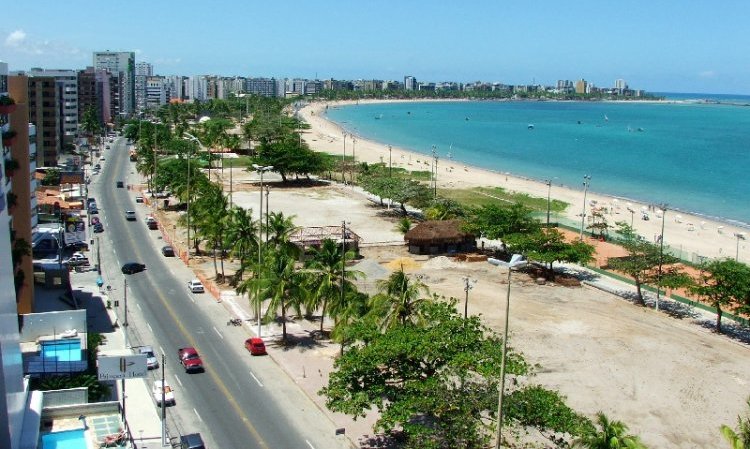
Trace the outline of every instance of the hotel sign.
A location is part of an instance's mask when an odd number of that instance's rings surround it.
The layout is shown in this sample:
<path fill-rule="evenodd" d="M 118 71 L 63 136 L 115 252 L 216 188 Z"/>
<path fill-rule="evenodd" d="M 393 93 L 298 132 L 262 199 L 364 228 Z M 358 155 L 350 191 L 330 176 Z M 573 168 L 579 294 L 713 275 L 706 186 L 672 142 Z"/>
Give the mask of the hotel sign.
<path fill-rule="evenodd" d="M 98 380 L 102 381 L 135 378 L 143 378 L 147 377 L 147 363 L 145 354 L 140 354 L 136 355 L 106 356 L 99 356 L 97 360 L 98 370 Z"/>

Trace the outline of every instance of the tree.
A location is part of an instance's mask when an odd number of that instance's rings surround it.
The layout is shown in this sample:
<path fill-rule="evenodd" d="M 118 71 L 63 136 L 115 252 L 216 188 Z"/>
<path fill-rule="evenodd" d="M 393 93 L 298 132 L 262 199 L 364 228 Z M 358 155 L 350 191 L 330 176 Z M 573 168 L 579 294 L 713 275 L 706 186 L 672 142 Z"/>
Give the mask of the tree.
<path fill-rule="evenodd" d="M 82 117 L 81 128 L 82 129 L 87 132 L 89 139 L 89 143 L 91 143 L 90 138 L 97 134 L 101 132 L 102 128 L 102 124 L 98 117 L 97 109 L 93 107 L 89 107 L 85 109 Z"/>
<path fill-rule="evenodd" d="M 377 285 L 379 292 L 371 298 L 370 312 L 378 318 L 379 325 L 384 329 L 388 329 L 398 325 L 404 325 L 408 322 L 418 322 L 421 315 L 421 308 L 429 299 L 429 288 L 419 280 L 413 280 L 401 269 L 391 274 L 388 279 L 378 281 Z"/>
<path fill-rule="evenodd" d="M 352 250 L 344 252 L 342 246 L 337 244 L 332 239 L 325 239 L 319 248 L 312 250 L 311 257 L 305 265 L 312 275 L 309 277 L 311 289 L 308 306 L 313 310 L 321 308 L 320 329 L 323 334 L 323 326 L 329 303 L 333 305 L 332 309 L 336 312 L 346 309 L 347 292 L 356 289 L 352 283 L 356 278 L 361 277 L 362 273 L 358 271 L 345 269 L 345 261 L 354 259 L 355 254 Z"/>
<path fill-rule="evenodd" d="M 703 267 L 698 284 L 691 289 L 695 293 L 707 299 L 716 310 L 717 317 L 716 326 L 716 332 L 721 333 L 722 306 L 734 304 L 746 309 L 750 306 L 750 267 L 742 263 L 729 259 L 720 259 L 711 262 Z"/>
<path fill-rule="evenodd" d="M 407 217 L 402 217 L 397 224 L 396 229 L 399 232 L 404 235 L 411 229 L 412 225 L 412 221 Z"/>
<path fill-rule="evenodd" d="M 464 227 L 465 230 L 476 235 L 482 235 L 489 239 L 505 239 L 515 234 L 526 234 L 534 232 L 541 228 L 538 221 L 532 217 L 530 209 L 518 203 L 515 203 L 508 206 L 499 206 L 495 204 L 484 205 L 469 211 L 469 216 Z"/>
<path fill-rule="evenodd" d="M 450 448 L 484 448 L 491 431 L 491 425 L 485 418 L 496 411 L 498 385 L 502 355 L 502 345 L 497 336 L 482 325 L 478 317 L 465 318 L 456 312 L 454 300 L 449 302 L 431 302 L 424 305 L 421 325 L 409 322 L 391 327 L 382 332 L 377 331 L 377 324 L 370 320 L 360 320 L 349 326 L 349 337 L 365 343 L 350 347 L 335 363 L 327 385 L 320 392 L 326 399 L 326 405 L 330 410 L 356 417 L 363 416 L 374 407 L 378 409 L 380 415 L 375 427 L 386 432 L 401 428 L 406 441 L 404 447 Z M 520 375 L 528 372 L 528 366 L 520 355 L 508 354 L 506 369 L 508 373 Z"/>
<path fill-rule="evenodd" d="M 232 256 L 239 258 L 239 266 L 235 274 L 235 282 L 241 281 L 248 262 L 257 254 L 259 222 L 252 220 L 252 209 L 244 209 L 238 206 L 234 206 L 229 212 L 229 217 L 227 229 L 227 238 Z"/>
<path fill-rule="evenodd" d="M 629 254 L 624 257 L 608 259 L 608 267 L 626 274 L 633 278 L 636 288 L 636 302 L 640 305 L 645 306 L 645 301 L 642 294 L 642 285 L 659 285 L 672 288 L 689 285 L 691 280 L 676 264 L 678 259 L 668 254 L 657 245 L 649 242 L 639 235 L 625 222 L 617 222 L 618 231 L 624 238 L 622 245 Z M 657 267 L 662 266 L 661 273 Z"/>
<path fill-rule="evenodd" d="M 574 447 L 580 447 L 588 449 L 644 449 L 647 447 L 642 444 L 637 436 L 627 434 L 628 427 L 620 421 L 610 421 L 604 413 L 598 411 L 596 423 L 599 429 L 592 432 L 578 439 L 574 443 Z"/>
<path fill-rule="evenodd" d="M 738 430 L 736 431 L 726 425 L 722 425 L 720 428 L 721 432 L 724 437 L 730 444 L 730 449 L 750 449 L 750 418 L 746 417 L 738 416 Z M 750 408 L 750 398 L 747 401 L 748 408 Z"/>
<path fill-rule="evenodd" d="M 61 172 L 58 168 L 49 168 L 45 173 L 44 177 L 40 183 L 44 186 L 60 186 Z"/>
<path fill-rule="evenodd" d="M 508 238 L 508 245 L 514 252 L 523 254 L 530 260 L 544 263 L 548 279 L 554 280 L 553 262 L 562 262 L 584 264 L 592 260 L 595 249 L 593 246 L 578 240 L 567 242 L 560 230 L 553 229 L 541 229 L 529 234 L 515 234 Z"/>
<path fill-rule="evenodd" d="M 458 218 L 464 218 L 466 215 L 466 211 L 457 201 L 450 199 L 438 197 L 432 200 L 429 206 L 425 211 L 425 218 L 429 220 L 446 220 Z"/>

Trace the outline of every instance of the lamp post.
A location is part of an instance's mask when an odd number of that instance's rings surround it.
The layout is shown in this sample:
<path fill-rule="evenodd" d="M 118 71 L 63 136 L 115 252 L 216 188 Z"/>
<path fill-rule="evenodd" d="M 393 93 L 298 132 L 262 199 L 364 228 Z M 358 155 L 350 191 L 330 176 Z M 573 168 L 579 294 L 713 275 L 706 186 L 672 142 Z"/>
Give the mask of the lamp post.
<path fill-rule="evenodd" d="M 343 144 L 342 163 L 342 183 L 346 184 L 345 173 L 345 159 L 346 143 L 346 139 L 349 133 L 343 132 Z"/>
<path fill-rule="evenodd" d="M 505 377 L 505 370 L 507 355 L 507 346 L 509 315 L 510 296 L 511 286 L 511 274 L 514 268 L 520 268 L 528 263 L 518 254 L 514 254 L 509 262 L 507 262 L 492 258 L 488 258 L 488 262 L 494 266 L 508 267 L 508 285 L 506 299 L 505 321 L 500 375 L 501 379 L 501 383 L 498 395 L 498 413 L 497 430 L 495 448 L 500 449 L 502 442 L 502 433 L 503 410 L 502 411 L 504 393 Z"/>
<path fill-rule="evenodd" d="M 468 302 L 469 292 L 473 287 L 476 284 L 477 280 L 466 276 L 461 278 L 464 282 L 465 299 L 464 310 L 464 318 L 466 319 L 468 316 Z"/>
<path fill-rule="evenodd" d="M 392 177 L 392 149 L 391 145 L 388 146 L 389 156 L 389 178 Z"/>
<path fill-rule="evenodd" d="M 584 175 L 584 180 L 583 182 L 584 190 L 583 207 L 581 216 L 582 216 L 581 222 L 580 235 L 580 240 L 583 241 L 583 236 L 586 212 L 586 201 L 587 191 L 590 184 L 591 176 L 587 175 Z"/>
<path fill-rule="evenodd" d="M 548 188 L 547 205 L 546 227 L 549 229 L 550 225 L 550 210 L 551 190 L 551 186 L 552 182 L 551 179 L 547 179 L 549 180 L 545 180 L 545 184 L 546 184 Z"/>
<path fill-rule="evenodd" d="M 263 174 L 267 171 L 272 170 L 274 166 L 263 166 L 256 164 L 252 164 L 253 168 L 260 173 L 260 183 L 259 200 L 260 208 L 259 215 L 258 255 L 258 270 L 262 262 L 262 227 L 261 225 L 263 221 Z M 261 332 L 262 328 L 261 323 L 261 311 L 260 298 L 257 299 L 257 331 L 258 337 L 261 337 Z"/>
<path fill-rule="evenodd" d="M 664 203 L 659 206 L 662 212 L 662 221 L 660 239 L 660 248 L 658 269 L 657 280 L 657 293 L 655 306 L 655 310 L 659 312 L 659 304 L 662 273 L 663 260 L 664 240 L 665 218 L 668 204 Z"/>
<path fill-rule="evenodd" d="M 352 150 L 353 166 L 351 171 L 350 172 L 350 183 L 354 183 L 353 177 L 354 173 L 356 170 L 356 154 L 355 150 L 356 142 L 356 138 L 353 134 L 351 138 L 352 142 Z"/>
<path fill-rule="evenodd" d="M 627 209 L 631 214 L 631 228 L 633 228 L 634 222 L 634 216 L 635 210 L 632 208 L 631 207 L 627 207 Z"/>
<path fill-rule="evenodd" d="M 739 244 L 740 240 L 745 240 L 746 238 L 746 233 L 742 232 L 733 233 L 737 240 L 736 249 L 736 255 L 735 260 L 738 261 L 739 251 Z"/>
<path fill-rule="evenodd" d="M 437 183 L 438 157 L 436 151 L 436 146 L 432 144 L 432 155 L 434 162 L 434 173 L 432 177 L 433 187 L 433 196 L 436 197 L 437 195 Z"/>

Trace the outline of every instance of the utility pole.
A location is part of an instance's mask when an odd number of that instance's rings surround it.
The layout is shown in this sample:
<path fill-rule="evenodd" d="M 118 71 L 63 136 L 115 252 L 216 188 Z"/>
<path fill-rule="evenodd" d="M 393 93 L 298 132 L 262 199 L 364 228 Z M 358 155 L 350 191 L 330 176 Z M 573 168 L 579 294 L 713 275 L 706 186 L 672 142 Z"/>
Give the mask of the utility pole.
<path fill-rule="evenodd" d="M 345 172 L 345 160 L 346 142 L 346 138 L 348 134 L 345 131 L 343 134 L 343 143 L 342 164 L 342 183 L 346 185 Z"/>
<path fill-rule="evenodd" d="M 98 275 L 101 275 L 101 265 L 100 250 L 99 237 L 96 238 L 97 252 L 97 271 Z"/>
<path fill-rule="evenodd" d="M 269 198 L 270 188 L 267 184 L 265 187 L 266 207 L 265 223 L 266 231 L 266 243 L 268 243 L 269 237 L 268 229 L 269 223 Z"/>
<path fill-rule="evenodd" d="M 229 201 L 230 209 L 232 206 L 233 184 L 232 165 L 232 159 L 229 159 L 229 172 L 230 182 L 229 197 Z"/>
<path fill-rule="evenodd" d="M 166 416 L 165 393 L 165 372 L 166 358 L 165 354 L 162 354 L 161 377 L 162 382 L 161 401 L 161 420 L 162 442 L 162 447 L 166 446 Z"/>
<path fill-rule="evenodd" d="M 662 213 L 662 222 L 660 240 L 660 244 L 659 263 L 658 268 L 657 289 L 657 293 L 655 306 L 655 310 L 659 312 L 659 306 L 660 294 L 662 275 L 663 255 L 664 249 L 664 232 L 665 218 L 667 210 L 667 204 L 665 203 L 660 206 Z"/>
<path fill-rule="evenodd" d="M 585 222 L 586 210 L 586 201 L 587 191 L 590 184 L 591 176 L 587 175 L 584 175 L 584 179 L 583 183 L 584 189 L 583 208 L 581 216 L 582 217 L 581 221 L 580 236 L 579 240 L 583 241 L 583 235 Z"/>
<path fill-rule="evenodd" d="M 127 278 L 124 281 L 124 290 L 123 292 L 124 306 L 123 329 L 125 345 L 128 349 L 130 346 L 128 340 L 128 329 L 127 331 L 128 323 L 128 316 L 127 311 L 128 313 L 127 302 Z"/>
<path fill-rule="evenodd" d="M 346 255 L 346 221 L 342 220 L 342 256 L 341 279 L 341 283 L 340 287 L 341 291 L 341 303 L 344 304 L 345 302 L 345 292 L 344 288 Z"/>

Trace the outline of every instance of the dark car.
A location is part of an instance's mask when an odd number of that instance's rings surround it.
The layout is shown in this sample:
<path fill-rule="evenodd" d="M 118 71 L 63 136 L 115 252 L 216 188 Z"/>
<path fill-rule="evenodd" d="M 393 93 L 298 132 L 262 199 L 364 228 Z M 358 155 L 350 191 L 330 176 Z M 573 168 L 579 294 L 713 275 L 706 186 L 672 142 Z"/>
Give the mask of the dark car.
<path fill-rule="evenodd" d="M 174 249 L 172 246 L 168 245 L 164 246 L 163 246 L 161 250 L 162 254 L 166 257 L 173 257 L 175 256 Z"/>
<path fill-rule="evenodd" d="M 199 433 L 183 435 L 180 438 L 180 449 L 205 449 L 205 445 Z"/>
<path fill-rule="evenodd" d="M 204 370 L 203 366 L 202 361 L 196 349 L 192 347 L 186 347 L 178 349 L 178 355 L 180 362 L 184 368 L 186 372 L 200 371 Z"/>
<path fill-rule="evenodd" d="M 94 233 L 100 233 L 104 231 L 104 229 L 102 223 L 98 222 L 94 224 L 93 224 L 92 228 Z"/>
<path fill-rule="evenodd" d="M 134 262 L 129 262 L 131 263 L 127 263 L 122 266 L 122 273 L 127 274 L 132 274 L 144 271 L 146 268 L 145 264 Z"/>
<path fill-rule="evenodd" d="M 262 339 L 258 337 L 253 337 L 245 340 L 245 348 L 253 355 L 266 355 L 266 350 L 265 345 Z"/>
<path fill-rule="evenodd" d="M 117 181 L 116 183 L 116 187 L 119 188 L 123 188 L 124 186 L 124 182 L 122 181 Z"/>
<path fill-rule="evenodd" d="M 88 212 L 90 215 L 94 215 L 98 214 L 98 209 L 95 204 L 93 206 L 89 207 Z"/>

